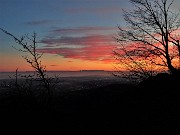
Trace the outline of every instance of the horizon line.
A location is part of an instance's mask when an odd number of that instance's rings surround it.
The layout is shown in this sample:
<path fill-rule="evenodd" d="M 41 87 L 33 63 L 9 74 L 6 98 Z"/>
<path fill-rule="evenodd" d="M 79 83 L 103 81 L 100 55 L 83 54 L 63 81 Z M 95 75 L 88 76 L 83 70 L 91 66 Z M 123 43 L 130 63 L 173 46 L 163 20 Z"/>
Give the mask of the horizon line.
<path fill-rule="evenodd" d="M 113 72 L 116 70 L 48 70 L 45 72 L 76 72 L 89 71 L 113 71 Z M 24 71 L 26 70 L 21 70 L 17 72 L 36 72 L 37 71 L 30 70 Z M 17 71 L 0 71 L 0 73 L 12 72 L 16 72 Z"/>

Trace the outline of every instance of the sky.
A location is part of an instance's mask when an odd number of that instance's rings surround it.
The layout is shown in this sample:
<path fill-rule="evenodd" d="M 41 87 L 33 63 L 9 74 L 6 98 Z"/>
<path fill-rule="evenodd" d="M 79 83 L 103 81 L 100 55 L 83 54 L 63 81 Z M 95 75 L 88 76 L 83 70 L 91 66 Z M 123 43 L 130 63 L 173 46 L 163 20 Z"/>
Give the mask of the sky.
<path fill-rule="evenodd" d="M 132 8 L 128 0 L 0 0 L 0 27 L 6 30 L 19 38 L 25 34 L 32 35 L 34 31 L 37 33 L 38 47 L 38 52 L 44 53 L 41 60 L 43 65 L 46 65 L 46 70 L 69 70 L 73 71 L 80 70 L 114 70 L 114 65 L 115 61 L 113 57 L 112 51 L 117 45 L 116 41 L 112 38 L 117 34 L 119 24 L 121 26 L 125 25 L 122 14 L 122 9 L 128 10 Z M 12 38 L 0 31 L 0 71 L 14 71 L 17 69 L 24 71 L 33 70 L 23 58 L 21 57 L 26 55 L 13 48 L 18 46 Z M 174 0 L 177 4 L 179 0 Z"/>

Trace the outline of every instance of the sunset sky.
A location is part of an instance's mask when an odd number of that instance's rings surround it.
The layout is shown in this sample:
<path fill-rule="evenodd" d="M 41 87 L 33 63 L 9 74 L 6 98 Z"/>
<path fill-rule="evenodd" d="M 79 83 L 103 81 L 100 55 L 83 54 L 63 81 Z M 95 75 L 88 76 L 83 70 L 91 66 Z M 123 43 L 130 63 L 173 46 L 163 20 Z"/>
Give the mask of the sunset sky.
<path fill-rule="evenodd" d="M 117 26 L 119 25 L 123 26 L 124 22 L 122 16 L 122 8 L 127 10 L 131 9 L 131 5 L 128 0 L 0 0 L 0 27 L 6 30 L 16 36 L 20 37 L 25 34 L 31 35 L 33 32 L 37 32 L 39 42 L 38 51 L 43 52 L 42 63 L 46 66 L 47 70 L 87 70 L 91 69 L 102 70 L 113 70 L 114 59 L 112 53 L 113 48 L 117 46 L 117 44 L 112 37 L 118 32 Z M 18 46 L 11 37 L 0 32 L 0 71 L 14 71 L 17 69 L 25 71 L 32 70 L 22 57 L 23 53 L 16 50 L 11 46 Z M 175 0 L 176 6 L 180 5 L 178 2 L 180 0 Z"/>

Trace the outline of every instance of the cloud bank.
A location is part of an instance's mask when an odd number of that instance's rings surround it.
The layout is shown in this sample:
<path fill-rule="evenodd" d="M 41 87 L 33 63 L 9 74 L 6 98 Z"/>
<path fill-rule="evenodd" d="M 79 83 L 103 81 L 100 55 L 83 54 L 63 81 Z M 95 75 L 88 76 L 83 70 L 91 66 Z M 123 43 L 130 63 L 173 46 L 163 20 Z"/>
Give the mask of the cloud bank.
<path fill-rule="evenodd" d="M 112 52 L 113 48 L 117 45 L 113 38 L 113 34 L 106 34 L 103 32 L 111 33 L 107 31 L 111 31 L 115 29 L 114 28 L 108 27 L 81 27 L 77 28 L 60 28 L 49 31 L 52 33 L 40 41 L 45 45 L 38 50 L 39 51 L 44 53 L 53 54 L 57 54 L 62 56 L 65 58 L 70 58 L 84 60 L 88 61 L 105 62 L 105 63 L 114 61 L 113 60 Z M 60 36 L 64 34 L 65 33 L 70 35 L 72 36 Z M 101 34 L 95 34 L 96 32 L 99 33 L 103 33 Z"/>

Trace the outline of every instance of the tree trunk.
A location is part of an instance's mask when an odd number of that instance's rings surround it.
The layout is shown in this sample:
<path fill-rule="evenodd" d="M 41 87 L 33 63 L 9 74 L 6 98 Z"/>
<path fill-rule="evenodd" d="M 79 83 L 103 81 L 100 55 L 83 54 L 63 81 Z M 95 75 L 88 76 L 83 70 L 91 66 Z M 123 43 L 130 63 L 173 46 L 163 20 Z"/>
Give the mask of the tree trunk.
<path fill-rule="evenodd" d="M 179 40 L 177 40 L 178 44 L 177 47 L 178 45 L 178 52 L 179 56 L 178 54 L 179 59 L 179 63 L 177 64 L 179 64 L 178 67 L 179 65 L 178 70 L 180 70 L 180 44 Z"/>
<path fill-rule="evenodd" d="M 177 73 L 177 69 L 172 65 L 171 60 L 169 56 L 170 55 L 166 55 L 166 58 L 169 71 L 170 69 L 171 74 L 176 75 Z"/>

